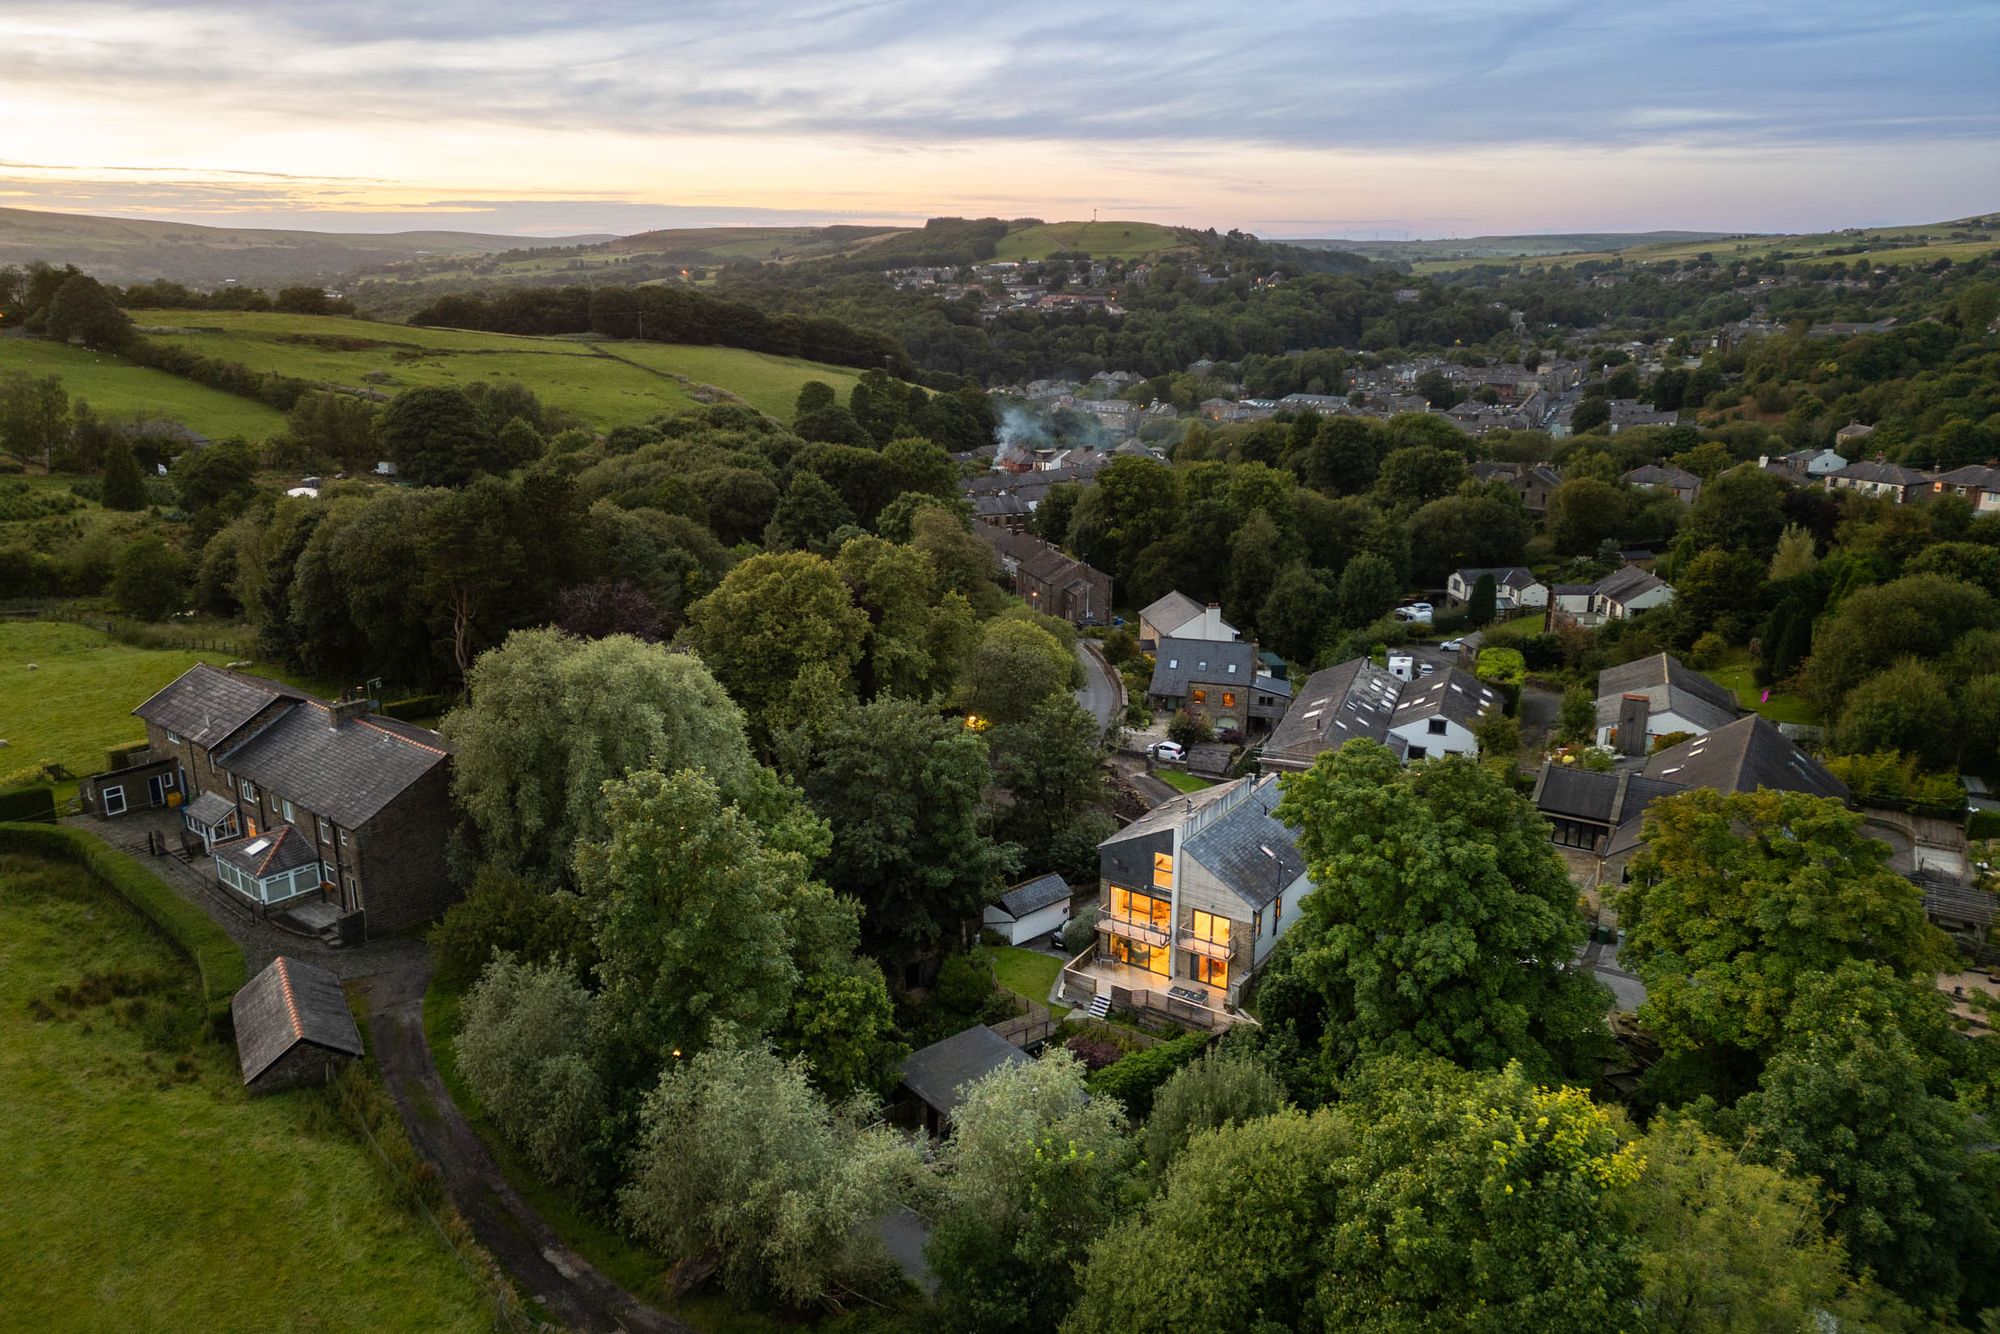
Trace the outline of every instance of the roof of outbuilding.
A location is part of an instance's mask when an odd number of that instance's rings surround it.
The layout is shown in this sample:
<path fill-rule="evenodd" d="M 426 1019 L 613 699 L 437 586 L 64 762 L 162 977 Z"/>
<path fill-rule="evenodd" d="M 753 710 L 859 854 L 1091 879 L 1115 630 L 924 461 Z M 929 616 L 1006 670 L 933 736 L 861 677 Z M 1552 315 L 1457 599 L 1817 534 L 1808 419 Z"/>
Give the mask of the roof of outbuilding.
<path fill-rule="evenodd" d="M 1031 913 L 1065 900 L 1071 896 L 1071 888 L 1061 874 L 1049 873 L 1016 885 L 1002 894 L 997 901 L 997 906 L 1017 920 Z"/>
<path fill-rule="evenodd" d="M 351 827 L 362 824 L 449 756 L 443 737 L 420 727 L 373 715 L 363 715 L 335 723 L 332 709 L 315 700 L 296 707 L 218 757 L 225 769 L 275 790 L 309 810 Z"/>
<path fill-rule="evenodd" d="M 1482 575 L 1492 575 L 1496 586 L 1517 591 L 1526 589 L 1540 582 L 1531 570 L 1517 565 L 1504 567 L 1472 567 L 1462 568 L 1454 572 L 1455 577 L 1468 587 L 1475 586 Z"/>
<path fill-rule="evenodd" d="M 1279 799 L 1279 783 L 1274 775 L 1260 780 L 1244 779 L 1230 787 L 1245 787 L 1233 803 L 1182 840 L 1182 855 L 1193 859 L 1253 908 L 1265 907 L 1306 870 L 1296 845 L 1296 832 L 1271 815 Z"/>
<path fill-rule="evenodd" d="M 901 1083 L 926 1104 L 946 1117 L 954 1115 L 965 1086 L 992 1072 L 1010 1065 L 1030 1062 L 1031 1058 L 988 1026 L 977 1025 L 908 1055 L 899 1068 Z"/>
<path fill-rule="evenodd" d="M 258 712 L 280 698 L 305 699 L 304 693 L 275 682 L 198 663 L 132 710 L 136 716 L 175 733 L 204 748 L 213 748 L 247 724 Z"/>
<path fill-rule="evenodd" d="M 1165 698 L 1185 697 L 1191 684 L 1239 684 L 1248 687 L 1258 678 L 1255 643 L 1244 641 L 1216 641 L 1170 638 L 1160 639 L 1155 652 L 1155 669 L 1147 693 Z M 1265 688 L 1276 690 L 1278 683 L 1275 679 Z"/>
<path fill-rule="evenodd" d="M 364 1052 L 359 1032 L 338 980 L 326 970 L 286 956 L 279 956 L 232 998 L 232 1018 L 245 1085 L 251 1083 L 281 1057 L 302 1042 L 359 1058 Z"/>
<path fill-rule="evenodd" d="M 1593 594 L 1622 603 L 1666 584 L 1655 575 L 1636 566 L 1629 564 L 1599 580 L 1592 587 Z"/>

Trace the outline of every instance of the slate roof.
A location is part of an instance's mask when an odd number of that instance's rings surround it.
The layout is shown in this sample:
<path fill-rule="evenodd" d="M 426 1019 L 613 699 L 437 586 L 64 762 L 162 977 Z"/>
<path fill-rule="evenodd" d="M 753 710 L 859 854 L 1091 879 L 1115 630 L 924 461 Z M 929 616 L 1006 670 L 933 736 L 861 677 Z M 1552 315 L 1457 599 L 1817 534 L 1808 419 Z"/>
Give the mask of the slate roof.
<path fill-rule="evenodd" d="M 1167 637 L 1160 640 L 1155 650 L 1156 663 L 1148 693 L 1165 698 L 1186 697 L 1191 684 L 1240 685 L 1248 689 L 1257 679 L 1256 645 L 1246 641 L 1210 641 Z M 1284 683 L 1272 678 L 1266 689 L 1276 692 Z"/>
<path fill-rule="evenodd" d="M 198 663 L 133 710 L 134 715 L 180 735 L 203 749 L 213 748 L 247 724 L 260 711 L 278 699 L 306 699 L 306 695 L 282 684 Z"/>
<path fill-rule="evenodd" d="M 1622 697 L 1631 694 L 1646 694 L 1652 713 L 1672 712 L 1694 724 L 1697 731 L 1710 732 L 1726 725 L 1740 714 L 1734 693 L 1685 665 L 1679 659 L 1665 652 L 1602 670 L 1599 674 L 1597 692 L 1597 720 L 1599 727 L 1617 725 Z"/>
<path fill-rule="evenodd" d="M 1546 762 L 1537 788 L 1536 807 L 1546 815 L 1564 816 L 1581 820 L 1616 825 L 1643 810 L 1652 800 L 1684 790 L 1681 784 L 1649 778 L 1642 774 L 1588 770 Z"/>
<path fill-rule="evenodd" d="M 216 855 L 250 876 L 259 879 L 283 874 L 319 862 L 318 852 L 308 837 L 289 824 L 280 824 L 274 833 L 263 834 L 249 840 L 238 840 L 216 845 Z"/>
<path fill-rule="evenodd" d="M 333 712 L 323 702 L 308 700 L 217 757 L 223 767 L 340 824 L 360 826 L 449 756 L 442 737 L 425 729 L 373 715 L 361 715 L 335 725 Z"/>
<path fill-rule="evenodd" d="M 1469 589 L 1476 585 L 1481 575 L 1492 575 L 1497 587 L 1520 592 L 1541 582 L 1528 568 L 1519 566 L 1502 567 L 1469 567 L 1455 571 L 1456 577 Z"/>
<path fill-rule="evenodd" d="M 1097 845 L 1102 848 L 1126 841 L 1155 835 L 1171 829 L 1194 813 L 1231 794 L 1238 784 L 1226 784 L 1207 787 L 1178 797 L 1153 808 Z"/>
<path fill-rule="evenodd" d="M 1013 919 L 1018 920 L 1036 911 L 1071 897 L 1071 888 L 1063 877 L 1054 872 L 1021 883 L 1004 892 L 997 901 L 997 906 Z"/>
<path fill-rule="evenodd" d="M 1290 708 L 1263 747 L 1262 758 L 1289 767 L 1307 767 L 1320 752 L 1335 749 L 1358 736 L 1384 743 L 1403 683 L 1367 658 L 1357 658 L 1323 669 L 1307 678 Z"/>
<path fill-rule="evenodd" d="M 1472 674 L 1455 667 L 1447 667 L 1426 678 L 1404 685 L 1399 702 L 1389 721 L 1389 727 L 1399 727 L 1415 721 L 1441 716 L 1469 728 L 1474 727 L 1486 712 L 1500 703 L 1500 693 L 1481 682 Z"/>
<path fill-rule="evenodd" d="M 1621 480 L 1630 485 L 1660 487 L 1676 490 L 1698 490 L 1702 483 L 1698 476 L 1678 467 L 1659 464 L 1646 464 L 1624 473 Z"/>
<path fill-rule="evenodd" d="M 899 1067 L 900 1082 L 919 1098 L 946 1118 L 954 1115 L 965 1086 L 1007 1065 L 1027 1063 L 1032 1059 L 989 1027 L 980 1024 L 910 1054 Z"/>
<path fill-rule="evenodd" d="M 1140 611 L 1141 620 L 1169 633 L 1204 614 L 1205 607 L 1177 591 L 1172 591 L 1156 600 Z"/>
<path fill-rule="evenodd" d="M 1975 464 L 1961 467 L 1941 474 L 1934 480 L 1950 487 L 1973 488 L 1990 491 L 2000 491 L 2000 467 L 1992 464 Z"/>
<path fill-rule="evenodd" d="M 236 808 L 234 803 L 218 792 L 203 792 L 187 805 L 185 813 L 201 824 L 212 827 L 226 819 Z"/>
<path fill-rule="evenodd" d="M 299 1043 L 306 1043 L 354 1057 L 364 1054 L 360 1035 L 338 980 L 326 970 L 286 956 L 279 956 L 236 994 L 232 1001 L 232 1016 L 244 1082 L 249 1084 Z"/>
<path fill-rule="evenodd" d="M 1758 715 L 1750 715 L 1715 731 L 1660 752 L 1650 758 L 1643 771 L 1647 777 L 1731 793 L 1765 788 L 1805 792 L 1817 796 L 1847 799 L 1849 791 L 1845 784 L 1784 736 L 1775 726 Z"/>
<path fill-rule="evenodd" d="M 1665 586 L 1665 582 L 1653 574 L 1633 565 L 1627 565 L 1594 583 L 1591 590 L 1593 594 L 1621 604 L 1659 587 Z"/>
<path fill-rule="evenodd" d="M 1280 794 L 1276 776 L 1254 780 L 1247 777 L 1231 785 L 1233 801 L 1182 841 L 1181 855 L 1193 859 L 1254 909 L 1266 906 L 1306 871 L 1296 845 L 1296 832 L 1271 816 Z"/>
<path fill-rule="evenodd" d="M 1927 484 L 1931 479 L 1924 473 L 1899 465 L 1880 460 L 1865 460 L 1850 464 L 1830 474 L 1831 478 L 1880 484 L 1911 486 Z"/>

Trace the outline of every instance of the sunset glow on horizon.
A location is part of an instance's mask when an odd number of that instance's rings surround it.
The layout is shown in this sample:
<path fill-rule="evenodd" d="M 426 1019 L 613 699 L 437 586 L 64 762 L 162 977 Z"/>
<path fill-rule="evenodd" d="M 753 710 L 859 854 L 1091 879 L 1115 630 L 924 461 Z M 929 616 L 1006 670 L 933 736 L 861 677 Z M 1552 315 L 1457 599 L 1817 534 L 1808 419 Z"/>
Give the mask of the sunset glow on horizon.
<path fill-rule="evenodd" d="M 1419 235 L 1656 229 L 1803 230 L 1960 216 L 1993 208 L 2000 175 L 2000 10 L 1935 4 L 1883 14 L 1862 6 L 1697 5 L 1648 14 L 1443 2 L 1410 7 L 1284 6 L 1262 15 L 1255 35 L 1224 34 L 1194 6 L 1084 13 L 1040 4 L 963 12 L 903 4 L 765 6 L 753 28 L 732 6 L 445 6 L 415 16 L 390 5 L 31 3 L 0 12 L 0 39 L 21 55 L 0 78 L 0 205 L 215 224 L 371 230 L 442 226 L 542 236 L 726 223 L 913 222 L 937 214 L 1140 218 L 1272 235 Z"/>

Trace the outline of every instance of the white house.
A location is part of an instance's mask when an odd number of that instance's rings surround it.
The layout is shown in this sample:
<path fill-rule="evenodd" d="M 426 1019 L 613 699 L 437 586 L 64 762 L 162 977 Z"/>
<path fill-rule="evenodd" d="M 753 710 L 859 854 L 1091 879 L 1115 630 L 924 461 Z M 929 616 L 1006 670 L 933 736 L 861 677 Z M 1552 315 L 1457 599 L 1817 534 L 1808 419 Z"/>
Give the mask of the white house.
<path fill-rule="evenodd" d="M 1178 592 L 1171 592 L 1141 610 L 1140 616 L 1139 639 L 1156 643 L 1172 638 L 1216 642 L 1233 642 L 1239 638 L 1239 632 L 1222 619 L 1219 604 L 1204 605 Z"/>
<path fill-rule="evenodd" d="M 1071 917 L 1071 889 L 1062 876 L 1051 873 L 1018 884 L 1001 895 L 998 901 L 985 907 L 983 924 L 987 929 L 997 931 L 1011 945 L 1023 945 L 1045 938 L 1065 925 Z"/>
<path fill-rule="evenodd" d="M 1480 747 L 1473 729 L 1485 714 L 1501 706 L 1499 693 L 1458 668 L 1447 668 L 1419 681 L 1405 686 L 1386 728 L 1393 748 L 1399 748 L 1406 762 L 1447 755 L 1478 756 Z"/>
<path fill-rule="evenodd" d="M 1550 591 L 1553 610 L 1568 616 L 1580 625 L 1593 626 L 1609 620 L 1624 619 L 1640 611 L 1671 603 L 1675 594 L 1671 585 L 1639 567 L 1628 564 L 1592 584 L 1558 584 Z"/>
<path fill-rule="evenodd" d="M 1525 609 L 1547 607 L 1549 599 L 1549 588 L 1524 566 L 1469 568 L 1457 570 L 1448 577 L 1446 591 L 1453 604 L 1461 606 L 1468 604 L 1481 576 L 1490 575 L 1494 580 L 1497 609 L 1504 612 Z"/>
<path fill-rule="evenodd" d="M 1670 654 L 1663 653 L 1605 669 L 1598 677 L 1596 743 L 1610 745 L 1613 733 L 1629 726 L 1634 735 L 1620 737 L 1622 750 L 1635 755 L 1646 753 L 1653 738 L 1670 735 L 1702 735 L 1736 721 L 1739 711 L 1734 693 L 1690 668 Z"/>
<path fill-rule="evenodd" d="M 1854 490 L 1873 497 L 1887 498 L 1898 504 L 1921 499 L 1930 491 L 1933 480 L 1928 474 L 1879 459 L 1857 462 L 1825 475 L 1825 487 L 1830 490 Z"/>

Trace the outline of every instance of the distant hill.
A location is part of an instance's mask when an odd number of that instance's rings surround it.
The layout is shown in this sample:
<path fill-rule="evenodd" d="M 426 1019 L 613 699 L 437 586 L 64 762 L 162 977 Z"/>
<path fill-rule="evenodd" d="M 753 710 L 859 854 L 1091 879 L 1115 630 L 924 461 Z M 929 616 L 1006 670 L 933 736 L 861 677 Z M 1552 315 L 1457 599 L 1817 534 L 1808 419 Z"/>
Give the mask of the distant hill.
<path fill-rule="evenodd" d="M 0 265 L 43 261 L 74 264 L 106 282 L 128 283 L 159 278 L 206 287 L 233 279 L 247 285 L 271 285 L 290 281 L 327 283 L 364 268 L 450 255 L 480 256 L 521 249 L 593 244 L 608 239 L 602 235 L 549 238 L 529 238 L 454 231 L 409 231 L 389 233 L 338 233 L 303 230 L 239 229 L 0 207 Z"/>
<path fill-rule="evenodd" d="M 1638 246 L 1713 241 L 1731 235 L 1723 232 L 1655 231 L 1651 232 L 1503 235 L 1400 241 L 1364 240 L 1343 238 L 1286 240 L 1282 243 L 1310 249 L 1331 249 L 1360 254 L 1367 258 L 1387 262 L 1409 262 L 1451 260 L 1484 260 L 1590 252 L 1616 252 Z"/>

